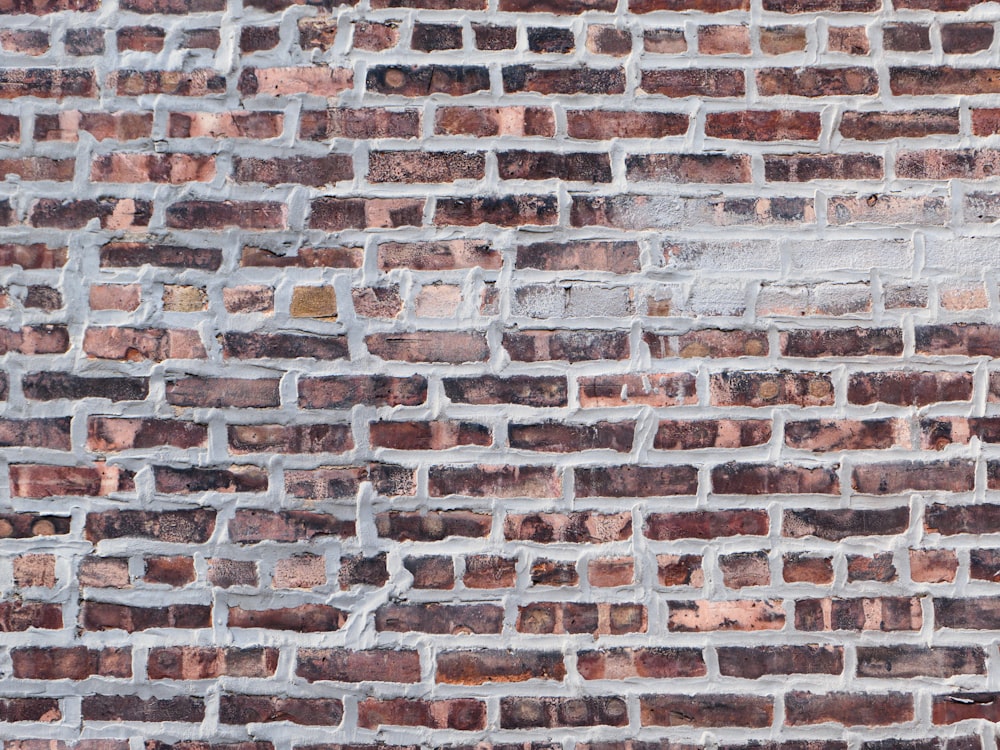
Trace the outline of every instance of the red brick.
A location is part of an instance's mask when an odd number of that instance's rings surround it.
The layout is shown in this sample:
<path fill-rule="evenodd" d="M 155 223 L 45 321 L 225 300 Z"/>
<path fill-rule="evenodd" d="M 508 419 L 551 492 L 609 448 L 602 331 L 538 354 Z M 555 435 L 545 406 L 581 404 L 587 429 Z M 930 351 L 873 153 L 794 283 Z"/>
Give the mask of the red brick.
<path fill-rule="evenodd" d="M 823 694 L 795 691 L 786 695 L 786 725 L 793 726 L 832 722 L 848 726 L 883 726 L 911 721 L 914 716 L 914 700 L 912 695 L 903 693 L 870 694 L 854 693 L 829 693 Z"/>
<path fill-rule="evenodd" d="M 326 680 L 351 683 L 373 681 L 381 681 L 403 683 L 414 683 L 420 681 L 420 661 L 418 652 L 405 649 L 377 649 L 353 651 L 342 649 L 310 649 L 299 649 L 297 654 L 296 675 L 310 682 Z"/>
<path fill-rule="evenodd" d="M 236 606 L 229 606 L 228 623 L 230 628 L 258 628 L 270 630 L 284 630 L 302 633 L 329 632 L 339 630 L 346 622 L 348 613 L 329 605 L 317 604 L 304 604 L 299 606 L 280 609 L 246 609 Z"/>
<path fill-rule="evenodd" d="M 94 675 L 111 678 L 132 678 L 131 655 L 131 648 L 119 648 L 90 649 L 80 646 L 63 648 L 51 647 L 27 647 L 12 649 L 11 655 L 14 676 L 22 679 L 45 680 L 83 680 Z"/>
<path fill-rule="evenodd" d="M 842 674 L 844 667 L 843 647 L 837 646 L 805 645 L 807 646 L 796 646 L 721 647 L 717 649 L 720 673 L 724 675 L 750 679 L 755 679 L 767 675 L 808 674 Z"/>
<path fill-rule="evenodd" d="M 317 726 L 335 726 L 340 724 L 343 718 L 343 705 L 341 700 L 332 698 L 299 698 L 253 695 L 240 695 L 225 693 L 220 697 L 219 710 L 219 720 L 221 724 L 236 725 L 280 721 L 298 725 Z"/>
<path fill-rule="evenodd" d="M 84 630 L 99 631 L 120 629 L 130 633 L 149 629 L 170 628 L 192 629 L 193 628 L 210 628 L 212 607 L 207 605 L 174 605 L 146 608 L 117 604 L 92 601 L 83 601 L 80 610 L 80 623 Z"/>
<path fill-rule="evenodd" d="M 436 682 L 469 685 L 492 683 L 521 682 L 526 680 L 537 679 L 562 681 L 566 674 L 562 654 L 556 652 L 491 650 L 442 651 L 436 657 Z"/>
<path fill-rule="evenodd" d="M 187 680 L 213 679 L 225 676 L 259 678 L 272 676 L 277 666 L 278 652 L 272 648 L 252 648 L 248 649 L 199 647 L 157 647 L 149 650 L 147 672 L 150 679 Z"/>
<path fill-rule="evenodd" d="M 602 95 L 621 94 L 625 92 L 625 71 L 621 68 L 586 68 L 543 69 L 528 65 L 505 66 L 502 70 L 503 88 L 506 93 L 527 92 L 536 92 L 542 94 L 598 94 Z"/>
<path fill-rule="evenodd" d="M 589 696 L 578 698 L 568 698 L 502 697 L 500 703 L 500 724 L 503 729 L 522 729 L 544 727 L 548 728 L 609 725 L 614 726 L 625 726 L 628 720 L 626 701 L 617 697 Z"/>
<path fill-rule="evenodd" d="M 378 632 L 420 632 L 434 634 L 452 634 L 461 633 L 484 634 L 497 634 L 502 630 L 503 611 L 500 607 L 490 604 L 475 604 L 459 605 L 431 603 L 427 604 L 390 604 L 381 606 L 375 613 L 375 627 Z"/>
<path fill-rule="evenodd" d="M 717 693 L 713 695 L 640 695 L 640 722 L 644 726 L 740 727 L 751 728 L 763 728 L 771 725 L 773 717 L 772 697 L 766 696 L 728 695 Z"/>
<path fill-rule="evenodd" d="M 669 605 L 669 614 L 668 627 L 671 632 L 750 631 L 773 630 L 783 628 L 785 623 L 785 612 L 781 601 L 767 600 L 704 601 L 671 601 Z"/>
<path fill-rule="evenodd" d="M 923 620 L 919 599 L 902 597 L 884 597 L 869 599 L 800 599 L 795 604 L 795 628 L 806 632 L 835 631 L 915 631 L 920 629 Z"/>
<path fill-rule="evenodd" d="M 755 536 L 767 535 L 769 527 L 768 514 L 763 510 L 721 510 L 716 511 L 659 512 L 647 514 L 644 533 L 648 538 L 660 541 L 665 540 L 692 539 L 712 539 L 744 535 Z"/>
<path fill-rule="evenodd" d="M 729 68 L 719 69 L 678 69 L 642 70 L 640 87 L 645 93 L 658 94 L 673 98 L 696 97 L 742 97 L 745 93 L 745 81 L 743 71 Z"/>
<path fill-rule="evenodd" d="M 888 140 L 896 138 L 918 138 L 936 134 L 957 134 L 959 130 L 959 114 L 957 109 L 925 109 L 923 110 L 883 112 L 845 112 L 840 123 L 840 132 L 845 138 L 868 141 Z M 973 125 L 975 130 L 977 120 L 975 111 L 973 117 Z M 989 110 L 978 110 L 985 113 Z"/>

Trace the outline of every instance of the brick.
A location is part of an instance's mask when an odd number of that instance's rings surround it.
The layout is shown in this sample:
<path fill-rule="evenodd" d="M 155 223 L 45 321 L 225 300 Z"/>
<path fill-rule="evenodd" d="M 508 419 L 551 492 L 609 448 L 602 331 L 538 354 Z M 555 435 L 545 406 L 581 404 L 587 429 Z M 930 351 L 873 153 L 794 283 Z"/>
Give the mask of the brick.
<path fill-rule="evenodd" d="M 101 227 L 107 229 L 126 229 L 132 227 L 144 227 L 148 225 L 152 208 L 149 202 L 141 200 L 109 198 L 61 201 L 56 199 L 42 198 L 35 202 L 28 220 L 32 226 L 65 229 L 81 229 L 95 218 Z"/>
<path fill-rule="evenodd" d="M 795 604 L 795 629 L 812 632 L 848 630 L 852 631 L 902 631 L 919 630 L 922 624 L 922 617 L 919 599 L 902 597 L 885 597 L 870 599 L 800 599 Z"/>
<path fill-rule="evenodd" d="M 166 387 L 167 402 L 175 406 L 184 407 L 222 408 L 227 407 L 254 408 L 273 407 L 279 405 L 278 381 L 273 379 L 247 380 L 235 378 L 210 378 L 193 377 L 179 379 L 168 383 Z"/>
<path fill-rule="evenodd" d="M 1000 524 L 1000 506 L 992 503 L 984 503 L 976 506 L 933 503 L 926 508 L 925 515 L 925 529 L 945 535 L 969 533 L 975 534 L 990 533 Z"/>
<path fill-rule="evenodd" d="M 852 485 L 858 492 L 877 495 L 896 494 L 907 491 L 933 491 L 937 490 L 959 492 L 972 490 L 974 483 L 974 467 L 970 462 L 958 460 L 934 464 L 907 461 L 859 466 L 855 467 L 852 473 Z"/>
<path fill-rule="evenodd" d="M 959 114 L 957 109 L 923 109 L 919 110 L 884 112 L 845 112 L 841 119 L 839 131 L 846 138 L 867 141 L 877 141 L 898 138 L 919 138 L 937 134 L 957 134 L 959 130 Z M 973 119 L 975 129 L 976 116 L 974 112 Z"/>
<path fill-rule="evenodd" d="M 391 94 L 412 97 L 440 93 L 456 96 L 472 93 L 489 88 L 487 68 L 472 66 L 435 66 L 376 66 L 368 70 L 366 84 L 368 90 L 383 94 Z"/>
<path fill-rule="evenodd" d="M 769 527 L 767 512 L 760 510 L 742 510 L 738 511 L 701 511 L 652 513 L 647 515 L 647 523 L 643 533 L 649 538 L 655 540 L 698 539 L 708 539 L 744 535 L 756 536 L 766 534 Z"/>
<path fill-rule="evenodd" d="M 556 223 L 558 218 L 558 207 L 554 197 L 541 195 L 514 195 L 495 198 L 489 197 L 476 197 L 468 199 L 454 198 L 438 198 L 435 204 L 434 224 L 438 226 L 456 225 L 473 227 L 482 224 L 494 224 L 500 226 L 513 226 L 522 224 L 535 225 L 551 225 Z"/>
<path fill-rule="evenodd" d="M 863 96 L 877 94 L 879 90 L 877 73 L 872 69 L 859 67 L 836 68 L 765 68 L 756 72 L 757 89 L 761 96 L 780 96 L 821 97 L 843 95 Z"/>
<path fill-rule="evenodd" d="M 975 69 L 946 66 L 935 67 L 931 66 L 915 66 L 911 67 L 889 67 L 891 94 L 898 96 L 918 96 L 932 93 L 945 94 L 953 94 L 971 91 L 984 94 L 993 93 L 998 90 L 997 77 L 997 70 L 990 68 L 981 68 Z"/>
<path fill-rule="evenodd" d="M 194 200 L 175 202 L 166 208 L 166 223 L 168 227 L 181 229 L 202 228 L 221 228 L 232 226 L 248 229 L 279 229 L 285 227 L 287 209 L 284 205 L 273 202 L 248 201 L 242 202 L 227 201 L 219 202 Z"/>
<path fill-rule="evenodd" d="M 521 151 L 505 151 L 497 154 L 500 179 L 523 180 L 539 180 L 554 179 L 603 183 L 611 181 L 611 169 L 610 160 L 607 155 L 586 152 L 558 154 L 547 152 Z"/>
<path fill-rule="evenodd" d="M 101 463 L 90 466 L 54 466 L 39 464 L 15 464 L 10 467 L 10 485 L 12 497 L 43 498 L 59 496 L 107 496 L 115 492 L 128 492 L 134 489 L 133 472 Z"/>
<path fill-rule="evenodd" d="M 934 724 L 939 725 L 951 724 L 967 719 L 985 719 L 991 721 L 995 720 L 996 712 L 995 704 L 997 699 L 997 693 L 967 692 L 961 694 L 949 695 L 938 695 L 933 697 L 932 714 Z"/>
<path fill-rule="evenodd" d="M 518 682 L 535 679 L 562 681 L 566 674 L 562 655 L 556 652 L 536 651 L 513 652 L 501 650 L 478 650 L 446 651 L 438 654 L 436 662 L 436 681 L 440 683 L 471 685 L 500 682 Z"/>
<path fill-rule="evenodd" d="M 231 539 L 239 543 L 252 543 L 269 540 L 281 542 L 291 542 L 310 539 L 316 536 L 351 536 L 354 532 L 354 522 L 340 520 L 333 516 L 309 511 L 297 511 L 293 510 L 277 512 L 247 509 L 238 511 L 227 527 Z"/>
<path fill-rule="evenodd" d="M 622 94 L 625 89 L 625 74 L 622 68 L 592 68 L 542 69 L 526 65 L 505 66 L 502 70 L 503 88 L 506 93 L 525 92 L 535 92 L 543 94 Z"/>
<path fill-rule="evenodd" d="M 750 182 L 750 165 L 749 158 L 718 155 L 705 155 L 651 154 L 653 155 L 629 156 L 626 160 L 627 178 L 631 180 L 685 183 L 717 183 L 724 184 Z"/>
<path fill-rule="evenodd" d="M 323 335 L 300 335 L 284 333 L 248 333 L 232 331 L 220 335 L 224 358 L 237 360 L 254 359 L 287 358 L 291 359 L 306 358 L 321 360 L 334 360 L 343 359 L 348 356 L 348 348 L 344 337 Z"/>
<path fill-rule="evenodd" d="M 907 441 L 903 424 L 892 420 L 808 420 L 785 423 L 785 444 L 790 447 L 818 452 L 845 450 L 876 450 L 887 449 L 899 444 L 905 445 Z"/>
<path fill-rule="evenodd" d="M 537 602 L 532 604 L 519 607 L 517 625 L 518 632 L 537 634 L 572 634 L 589 633 L 593 635 L 644 632 L 647 626 L 647 614 L 645 606 L 626 604 L 583 604 L 552 602 Z"/>
<path fill-rule="evenodd" d="M 451 729 L 467 731 L 485 728 L 486 712 L 485 704 L 481 701 L 473 699 L 454 699 L 434 701 L 401 698 L 391 699 L 368 698 L 358 704 L 358 719 L 360 727 L 375 728 L 388 725 L 429 727 L 435 729 Z"/>
<path fill-rule="evenodd" d="M 987 149 L 977 150 L 950 150 L 935 149 L 923 151 L 904 151 L 897 154 L 896 169 L 898 175 L 905 178 L 938 180 L 947 179 L 985 179 L 996 172 L 1000 153 Z"/>
<path fill-rule="evenodd" d="M 804 50 L 807 44 L 805 27 L 788 25 L 762 28 L 759 32 L 759 43 L 762 52 L 767 55 L 779 55 Z"/>
<path fill-rule="evenodd" d="M 225 693 L 220 696 L 219 711 L 219 720 L 221 724 L 238 725 L 276 721 L 288 722 L 299 725 L 314 726 L 335 726 L 341 723 L 343 716 L 343 705 L 339 699 L 310 698 L 292 698 L 252 695 L 242 695 Z"/>
<path fill-rule="evenodd" d="M 234 466 L 227 468 L 208 469 L 192 468 L 179 469 L 166 466 L 157 466 L 153 468 L 155 487 L 158 492 L 167 493 L 190 494 L 202 492 L 243 493 L 262 492 L 268 489 L 268 476 L 266 470 L 251 466 Z"/>
<path fill-rule="evenodd" d="M 432 556 L 420 557 L 410 556 L 403 559 L 404 568 L 413 576 L 413 587 L 417 589 L 453 589 L 455 584 L 454 563 L 450 557 L 442 556 Z"/>
<path fill-rule="evenodd" d="M 596 359 L 627 359 L 629 351 L 629 344 L 626 332 L 620 331 L 582 330 L 560 331 L 534 330 L 510 330 L 504 333 L 503 343 L 512 360 L 524 362 L 533 362 L 553 360 L 565 360 L 571 362 L 586 361 Z"/>
<path fill-rule="evenodd" d="M 485 156 L 481 153 L 473 153 L 442 151 L 438 152 L 404 152 L 374 151 L 369 153 L 369 165 L 368 180 L 373 183 L 400 183 L 449 182 L 466 179 L 482 179 L 485 171 Z"/>
<path fill-rule="evenodd" d="M 205 628 L 210 626 L 212 607 L 204 605 L 172 605 L 146 608 L 92 601 L 83 601 L 80 610 L 80 625 L 87 631 L 123 630 L 130 633 L 151 629 L 168 628 L 188 629 Z"/>
<path fill-rule="evenodd" d="M 15 586 L 23 588 L 35 587 L 48 588 L 55 588 L 57 581 L 57 574 L 55 568 L 55 556 L 47 554 L 26 554 L 13 559 L 12 573 Z"/>
<path fill-rule="evenodd" d="M 815 536 L 819 538 L 836 541 L 855 536 L 877 536 L 901 534 L 907 529 L 909 520 L 909 511 L 905 506 L 891 509 L 850 509 L 832 510 L 810 509 L 784 511 L 782 524 L 783 534 L 790 537 Z"/>
<path fill-rule="evenodd" d="M 235 157 L 233 165 L 233 173 L 236 182 L 261 183 L 272 185 L 287 183 L 297 183 L 320 187 L 353 178 L 353 167 L 351 157 L 346 154 L 332 154 L 324 157 L 314 158 L 302 157 L 259 159 L 243 157 Z"/>
<path fill-rule="evenodd" d="M 749 495 L 770 494 L 839 494 L 839 483 L 834 470 L 830 468 L 797 466 L 788 464 L 784 465 L 768 465 L 740 464 L 731 463 L 712 469 L 712 488 L 716 494 L 745 494 Z"/>
<path fill-rule="evenodd" d="M 570 0 L 570 2 L 562 2 L 558 0 L 543 0 L 537 3 L 524 0 L 500 0 L 500 10 L 506 12 L 530 13 L 534 12 L 563 14 L 567 15 L 580 13 L 590 10 L 609 12 L 614 12 L 616 4 L 610 0 Z"/>
<path fill-rule="evenodd" d="M 229 425 L 228 432 L 230 453 L 241 454 L 263 452 L 288 453 L 341 453 L 353 447 L 353 442 L 348 425 L 327 424 L 287 426 L 277 425 Z"/>
<path fill-rule="evenodd" d="M 901 23 L 886 26 L 883 31 L 883 45 L 886 50 L 904 52 L 930 51 L 931 47 L 930 38 L 930 26 L 913 23 Z"/>
<path fill-rule="evenodd" d="M 795 691 L 786 695 L 786 724 L 793 726 L 832 722 L 847 726 L 883 726 L 910 721 L 914 716 L 914 703 L 912 695 L 903 693 L 870 694 L 834 693 L 824 694 Z"/>
<path fill-rule="evenodd" d="M 181 587 L 194 582 L 197 578 L 193 559 L 181 556 L 168 557 L 162 556 L 145 558 L 145 572 L 143 579 L 146 583 L 164 584 L 174 587 Z"/>
<path fill-rule="evenodd" d="M 389 578 L 385 552 L 371 557 L 359 555 L 348 557 L 342 557 L 340 561 L 341 566 L 339 576 L 340 589 L 347 589 L 354 585 L 367 585 L 379 587 L 385 585 Z M 318 564 L 322 564 L 322 558 L 317 558 Z"/>
<path fill-rule="evenodd" d="M 576 512 L 568 514 L 509 514 L 504 521 L 504 537 L 509 540 L 519 540 L 546 543 L 566 542 L 575 543 L 597 543 L 626 540 L 632 537 L 632 522 L 631 515 L 627 513 L 611 514 L 602 514 L 587 512 Z"/>
<path fill-rule="evenodd" d="M 668 627 L 671 632 L 749 631 L 781 629 L 785 623 L 785 613 L 781 602 L 770 600 L 753 600 L 703 601 L 670 601 Z"/>
<path fill-rule="evenodd" d="M 574 481 L 577 497 L 642 497 L 676 495 L 691 495 L 697 491 L 698 478 L 696 468 L 688 466 L 653 467 L 634 466 L 613 466 L 596 468 L 577 468 L 574 473 Z"/>
<path fill-rule="evenodd" d="M 849 26 L 845 27 L 828 27 L 828 51 L 852 55 L 868 55 L 870 51 L 870 46 L 867 29 L 862 26 Z"/>
<path fill-rule="evenodd" d="M 592 726 L 623 726 L 627 721 L 627 708 L 623 699 L 615 697 L 591 696 L 580 698 L 566 698 L 502 697 L 500 703 L 500 726 L 507 729 L 522 729 L 540 727 L 554 728 L 559 727 Z"/>
<path fill-rule="evenodd" d="M 588 26 L 586 44 L 588 50 L 596 54 L 604 54 L 619 57 L 627 55 L 632 51 L 632 36 L 627 30 L 617 29 L 613 26 L 597 25 Z"/>
<path fill-rule="evenodd" d="M 704 574 L 701 557 L 694 555 L 657 555 L 657 579 L 660 585 L 665 587 L 678 586 L 692 586 L 699 587 L 704 585 Z"/>
<path fill-rule="evenodd" d="M 185 511 L 167 511 L 161 512 L 130 510 L 111 510 L 88 514 L 86 521 L 86 539 L 95 542 L 109 539 L 130 538 L 142 538 L 175 543 L 201 544 L 207 542 L 215 529 L 215 512 L 207 509 Z"/>
<path fill-rule="evenodd" d="M 770 726 L 773 716 L 773 706 L 771 697 L 717 694 L 710 696 L 667 695 L 640 695 L 640 721 L 643 726 L 735 727 L 758 728 Z"/>
<path fill-rule="evenodd" d="M 552 468 L 541 466 L 491 466 L 449 467 L 432 467 L 429 476 L 429 491 L 431 496 L 442 497 L 453 494 L 459 494 L 477 497 L 491 496 L 504 497 L 536 497 L 541 498 L 557 496 L 561 486 L 561 476 Z"/>
<path fill-rule="evenodd" d="M 677 113 L 630 111 L 602 111 L 598 114 L 585 110 L 571 110 L 566 113 L 568 133 L 571 138 L 586 140 L 609 140 L 613 138 L 657 138 L 669 136 L 683 135 L 688 130 L 689 120 L 688 115 Z"/>
<path fill-rule="evenodd" d="M 833 582 L 834 574 L 832 562 L 832 558 L 811 556 L 806 553 L 786 554 L 783 559 L 783 581 L 790 583 L 796 583 L 800 582 L 820 584 L 828 584 Z"/>
<path fill-rule="evenodd" d="M 808 182 L 814 180 L 858 180 L 881 179 L 884 175 L 883 159 L 879 156 L 863 154 L 829 155 L 795 154 L 797 155 L 765 155 L 765 179 L 777 182 Z"/>
<path fill-rule="evenodd" d="M 628 422 L 619 423 L 603 422 L 590 425 L 566 425 L 555 422 L 529 425 L 509 425 L 509 442 L 512 448 L 562 453 L 568 453 L 589 449 L 605 449 L 628 453 L 632 447 L 635 424 Z"/>
<path fill-rule="evenodd" d="M 932 549 L 922 550 L 910 549 L 909 555 L 911 579 L 918 582 L 933 583 L 950 582 L 954 581 L 958 566 L 958 559 L 954 551 L 945 549 Z M 974 559 L 975 552 L 971 555 Z"/>
<path fill-rule="evenodd" d="M 694 96 L 705 97 L 737 97 L 745 95 L 745 83 L 744 74 L 741 70 L 720 68 L 721 69 L 686 69 L 642 70 L 640 87 L 645 93 L 658 94 L 673 98 L 681 98 Z"/>
<path fill-rule="evenodd" d="M 579 576 L 573 563 L 544 559 L 540 559 L 533 564 L 531 570 L 531 583 L 536 586 L 576 586 L 579 582 Z"/>
<path fill-rule="evenodd" d="M 406 632 L 411 631 L 435 634 L 463 633 L 484 634 L 498 634 L 502 627 L 503 610 L 498 606 L 486 604 L 453 605 L 432 603 L 428 604 L 384 605 L 377 610 L 375 616 L 375 628 L 381 632 Z"/>
<path fill-rule="evenodd" d="M 212 113 L 204 112 L 170 112 L 168 120 L 167 131 L 170 137 L 177 138 L 221 137 L 267 139 L 280 135 L 283 125 L 283 114 L 276 112 L 253 111 L 247 112 Z"/>
<path fill-rule="evenodd" d="M 62 628 L 64 622 L 62 609 L 59 605 L 34 601 L 28 601 L 20 600 L 0 602 L 0 622 L 5 632 L 24 632 L 34 628 L 49 630 L 57 630 Z"/>
<path fill-rule="evenodd" d="M 947 223 L 949 213 L 949 208 L 943 199 L 937 196 L 919 197 L 910 198 L 901 196 L 871 195 L 864 198 L 853 196 L 832 196 L 828 204 L 831 225 L 883 224 L 903 225 L 908 224 L 923 224 L 934 225 Z"/>
<path fill-rule="evenodd" d="M 516 28 L 507 26 L 495 26 L 484 24 L 473 24 L 473 30 L 475 37 L 475 44 L 477 49 L 493 51 L 514 49 L 517 42 Z"/>
<path fill-rule="evenodd" d="M 942 50 L 947 54 L 969 54 L 988 49 L 991 45 L 994 37 L 994 29 L 992 24 L 984 23 L 949 23 L 941 27 Z"/>
<path fill-rule="evenodd" d="M 353 651 L 342 649 L 313 649 L 300 649 L 297 656 L 296 674 L 310 682 L 326 680 L 352 683 L 391 678 L 382 681 L 409 683 L 417 682 L 420 677 L 420 662 L 418 652 L 411 650 L 377 649 Z"/>
<path fill-rule="evenodd" d="M 710 113 L 706 115 L 705 126 L 705 136 L 718 138 L 755 141 L 800 140 L 818 140 L 821 128 L 819 113 L 812 112 L 751 110 L 745 111 Z"/>
<path fill-rule="evenodd" d="M 871 404 L 880 402 L 904 406 L 911 405 L 921 407 L 941 401 L 968 401 L 972 394 L 972 381 L 969 373 L 957 372 L 915 372 L 891 371 L 858 373 L 851 375 L 848 387 L 848 401 L 854 404 Z"/>
<path fill-rule="evenodd" d="M 795 0 L 791 2 L 787 0 L 767 0 L 765 6 L 766 10 L 785 13 L 839 12 L 871 12 L 877 10 L 882 4 L 876 0 Z"/>
<path fill-rule="evenodd" d="M 854 328 L 852 329 L 818 330 L 798 330 L 781 333 L 782 352 L 789 357 L 859 357 L 898 356 L 903 353 L 902 330 L 891 328 Z"/>
<path fill-rule="evenodd" d="M 282 630 L 306 633 L 336 631 L 345 625 L 347 613 L 332 606 L 319 604 L 304 604 L 299 606 L 280 609 L 246 609 L 236 606 L 229 606 L 228 619 L 229 626 L 233 628 L 259 628 L 269 630 Z"/>
<path fill-rule="evenodd" d="M 272 676 L 277 666 L 278 650 L 271 648 L 254 648 L 248 649 L 228 648 L 174 647 L 157 647 L 149 650 L 147 672 L 150 679 L 185 680 L 213 679 L 224 676 L 259 678 Z"/>
<path fill-rule="evenodd" d="M 132 678 L 131 657 L 131 650 L 127 648 L 88 649 L 84 647 L 48 648 L 25 647 L 13 649 L 11 655 L 14 676 L 21 679 L 42 680 L 83 680 L 95 675 L 111 678 Z"/>
<path fill-rule="evenodd" d="M 749 679 L 757 679 L 765 675 L 806 674 L 842 674 L 844 667 L 843 647 L 833 646 L 807 645 L 798 646 L 724 647 L 716 649 L 720 672 L 725 675 Z"/>
<path fill-rule="evenodd" d="M 985 670 L 985 653 L 979 647 L 931 647 L 895 645 L 864 647 L 858 649 L 857 675 L 861 677 L 904 678 L 925 676 L 943 678 L 964 674 L 982 674 Z"/>
<path fill-rule="evenodd" d="M 541 28 L 528 28 L 528 47 L 531 52 L 544 53 L 565 54 L 571 52 L 575 47 L 575 40 L 574 35 L 570 29 L 541 27 Z"/>
<path fill-rule="evenodd" d="M 484 137 L 504 135 L 513 136 L 541 136 L 550 137 L 555 134 L 555 120 L 551 109 L 543 107 L 453 107 L 445 106 L 437 109 L 434 126 L 436 135 L 460 135 Z"/>

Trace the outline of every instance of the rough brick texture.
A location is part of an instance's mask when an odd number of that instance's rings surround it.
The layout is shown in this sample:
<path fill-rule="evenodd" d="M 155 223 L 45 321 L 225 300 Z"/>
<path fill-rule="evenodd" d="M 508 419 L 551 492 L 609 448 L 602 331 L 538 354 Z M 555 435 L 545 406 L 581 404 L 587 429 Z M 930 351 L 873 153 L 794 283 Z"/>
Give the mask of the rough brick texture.
<path fill-rule="evenodd" d="M 0 750 L 996 750 L 1000 705 L 1000 273 L 1000 9 L 977 0 L 0 0 L 0 715 Z"/>

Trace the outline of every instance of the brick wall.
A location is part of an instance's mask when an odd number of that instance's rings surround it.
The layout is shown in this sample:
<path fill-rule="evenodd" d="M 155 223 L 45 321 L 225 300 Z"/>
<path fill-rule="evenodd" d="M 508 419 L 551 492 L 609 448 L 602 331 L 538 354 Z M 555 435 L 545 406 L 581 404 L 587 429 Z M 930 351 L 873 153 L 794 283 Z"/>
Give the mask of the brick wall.
<path fill-rule="evenodd" d="M 1000 449 L 1000 320 L 996 265 L 1000 258 L 1000 74 L 997 5 L 965 0 L 594 0 L 361 0 L 356 4 L 285 0 L 0 0 L 0 467 L 0 736 L 4 750 L 318 750 L 383 747 L 519 750 L 736 750 L 993 750 L 1000 713 Z"/>

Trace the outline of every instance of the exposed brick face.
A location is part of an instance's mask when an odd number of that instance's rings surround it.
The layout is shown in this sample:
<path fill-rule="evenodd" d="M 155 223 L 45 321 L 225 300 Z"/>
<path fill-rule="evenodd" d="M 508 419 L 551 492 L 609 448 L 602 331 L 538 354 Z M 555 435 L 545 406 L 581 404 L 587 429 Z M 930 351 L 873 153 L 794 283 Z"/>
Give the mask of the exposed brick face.
<path fill-rule="evenodd" d="M 996 650 L 1000 612 L 1000 192 L 999 6 L 979 0 L 0 0 L 0 634 L 0 750 L 995 750 L 1000 710 Z"/>

